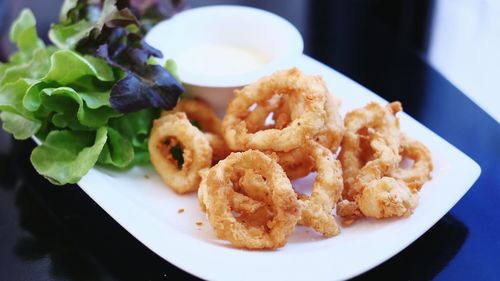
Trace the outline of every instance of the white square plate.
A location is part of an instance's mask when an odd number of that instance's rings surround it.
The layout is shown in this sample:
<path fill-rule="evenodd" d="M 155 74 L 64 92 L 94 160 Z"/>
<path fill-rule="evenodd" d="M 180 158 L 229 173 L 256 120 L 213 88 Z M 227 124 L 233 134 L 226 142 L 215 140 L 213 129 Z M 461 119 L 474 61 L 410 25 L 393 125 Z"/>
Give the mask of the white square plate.
<path fill-rule="evenodd" d="M 362 273 L 385 261 L 412 243 L 447 213 L 475 182 L 480 173 L 480 167 L 470 158 L 406 114 L 399 114 L 402 131 L 423 142 L 431 150 L 434 163 L 433 179 L 424 186 L 421 192 L 420 204 L 413 215 L 407 219 L 375 220 L 361 220 L 350 227 L 342 229 L 341 235 L 326 240 L 311 230 L 298 226 L 286 246 L 276 251 L 249 251 L 232 248 L 226 243 L 215 238 L 210 225 L 199 208 L 196 195 L 178 196 L 166 187 L 152 169 L 137 168 L 125 173 L 112 172 L 101 168 L 92 169 L 79 183 L 82 189 L 121 225 L 147 247 L 169 262 L 198 277 L 211 280 L 322 280 L 345 279 Z M 307 74 L 319 74 L 324 77 L 331 92 L 342 99 L 342 115 L 354 108 L 360 107 L 371 101 L 386 103 L 383 99 L 341 74 L 304 55 L 296 65 Z M 177 213 L 180 208 L 184 209 L 184 213 Z M 195 225 L 200 220 L 203 226 Z"/>

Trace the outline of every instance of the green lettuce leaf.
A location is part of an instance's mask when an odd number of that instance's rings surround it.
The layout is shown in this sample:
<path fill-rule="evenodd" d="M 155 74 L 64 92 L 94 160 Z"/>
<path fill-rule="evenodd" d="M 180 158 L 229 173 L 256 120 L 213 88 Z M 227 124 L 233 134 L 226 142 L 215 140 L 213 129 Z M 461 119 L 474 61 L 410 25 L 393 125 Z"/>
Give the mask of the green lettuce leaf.
<path fill-rule="evenodd" d="M 91 22 L 85 20 L 81 20 L 73 24 L 68 25 L 58 24 L 52 26 L 48 34 L 49 38 L 53 44 L 59 48 L 64 49 L 73 49 L 83 38 L 88 37 L 94 26 Z"/>
<path fill-rule="evenodd" d="M 106 125 L 110 118 L 117 117 L 122 115 L 108 106 L 103 106 L 96 108 L 90 108 L 85 101 L 84 98 L 88 99 L 95 106 L 96 100 L 95 95 L 100 95 L 104 93 L 87 93 L 82 96 L 72 88 L 68 87 L 49 88 L 43 81 L 30 87 L 23 101 L 24 107 L 33 112 L 37 112 L 42 107 L 41 112 L 46 113 L 55 113 L 52 119 L 53 123 L 59 128 L 63 128 L 67 127 L 78 130 L 84 129 L 82 126 L 95 129 Z"/>
<path fill-rule="evenodd" d="M 69 18 L 68 14 L 77 7 L 79 0 L 65 0 L 62 5 L 61 8 L 59 18 L 61 23 L 62 22 L 66 22 L 70 21 L 70 16 Z"/>
<path fill-rule="evenodd" d="M 14 113 L 18 113 L 24 115 L 32 115 L 23 105 L 23 99 L 30 85 L 28 81 L 24 79 L 21 79 L 15 82 L 7 84 L 0 88 L 0 111 L 6 111 Z"/>
<path fill-rule="evenodd" d="M 40 129 L 41 123 L 39 120 L 26 118 L 25 116 L 10 112 L 4 111 L 0 113 L 0 118 L 3 124 L 3 129 L 13 135 L 15 139 L 22 140 L 28 139 L 32 136 Z"/>
<path fill-rule="evenodd" d="M 136 148 L 144 149 L 148 149 L 147 141 L 152 125 L 154 119 L 158 118 L 159 114 L 159 111 L 155 109 L 148 109 L 126 114 L 119 118 L 111 119 L 109 122 L 109 126 L 113 128 L 119 132 L 127 139 L 131 141 L 132 145 Z"/>
<path fill-rule="evenodd" d="M 60 50 L 53 54 L 50 59 L 51 63 L 49 71 L 42 79 L 44 81 L 54 81 L 61 85 L 68 85 L 85 76 L 94 76 L 101 81 L 115 81 L 112 69 L 103 60 L 95 58 L 89 59 L 90 56 L 85 58 L 73 51 L 67 50 Z"/>
<path fill-rule="evenodd" d="M 61 10 L 60 17 L 61 22 L 52 26 L 49 32 L 49 37 L 56 46 L 62 49 L 75 49 L 81 41 L 88 41 L 94 39 L 102 30 L 104 26 L 111 27 L 133 25 L 140 25 L 137 19 L 128 8 L 116 9 L 116 0 L 105 0 L 95 5 L 89 1 L 67 0 L 63 5 Z M 86 3 L 78 3 L 80 2 L 88 2 Z"/>
<path fill-rule="evenodd" d="M 127 168 L 131 164 L 134 159 L 134 149 L 130 141 L 123 136 L 117 131 L 109 126 L 108 129 L 108 141 L 104 147 L 101 153 L 99 158 L 98 163 L 116 168 Z"/>
<path fill-rule="evenodd" d="M 67 130 L 59 131 L 52 131 L 42 144 L 34 149 L 31 155 L 31 161 L 37 172 L 45 177 L 54 184 L 59 185 L 70 183 L 76 183 L 95 165 L 104 146 L 107 140 L 107 129 L 103 127 L 94 132 L 68 131 Z"/>
<path fill-rule="evenodd" d="M 80 91 L 78 93 L 80 96 L 85 102 L 88 107 L 92 109 L 96 109 L 102 107 L 109 107 L 109 101 L 110 91 L 98 92 L 100 91 L 87 90 L 86 92 Z"/>
<path fill-rule="evenodd" d="M 146 109 L 136 112 L 130 113 L 118 118 L 110 119 L 109 126 L 116 130 L 118 132 L 126 139 L 130 142 L 134 150 L 134 157 L 131 163 L 126 168 L 128 168 L 137 165 L 144 165 L 150 163 L 150 159 L 148 147 L 148 137 L 152 126 L 153 120 L 159 117 L 159 110 L 155 109 Z"/>
<path fill-rule="evenodd" d="M 177 65 L 173 59 L 168 59 L 165 63 L 164 68 L 179 82 L 181 82 L 180 78 L 178 74 L 178 70 Z"/>
<path fill-rule="evenodd" d="M 40 48 L 35 50 L 29 60 L 14 64 L 7 64 L 4 72 L 0 74 L 0 85 L 2 85 L 19 80 L 25 78 L 38 79 L 44 76 L 48 72 L 50 64 L 49 58 L 50 56 L 48 50 L 44 48 Z"/>
<path fill-rule="evenodd" d="M 14 22 L 10 30 L 9 38 L 12 42 L 16 44 L 19 51 L 12 58 L 11 56 L 11 61 L 20 62 L 28 60 L 36 49 L 44 47 L 43 41 L 39 38 L 36 29 L 36 21 L 34 16 L 31 11 L 27 9 L 23 9 L 20 15 Z"/>

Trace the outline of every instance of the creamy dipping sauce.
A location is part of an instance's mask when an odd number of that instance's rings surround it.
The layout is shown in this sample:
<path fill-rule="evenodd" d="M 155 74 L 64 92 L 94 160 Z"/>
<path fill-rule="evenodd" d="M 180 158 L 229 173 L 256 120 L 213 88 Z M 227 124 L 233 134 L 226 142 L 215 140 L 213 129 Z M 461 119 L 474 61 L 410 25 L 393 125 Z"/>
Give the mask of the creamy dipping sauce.
<path fill-rule="evenodd" d="M 262 52 L 254 49 L 237 46 L 222 44 L 205 44 L 186 49 L 173 58 L 180 69 L 200 75 L 215 76 L 227 76 L 247 73 L 258 69 L 269 62 L 269 58 Z"/>

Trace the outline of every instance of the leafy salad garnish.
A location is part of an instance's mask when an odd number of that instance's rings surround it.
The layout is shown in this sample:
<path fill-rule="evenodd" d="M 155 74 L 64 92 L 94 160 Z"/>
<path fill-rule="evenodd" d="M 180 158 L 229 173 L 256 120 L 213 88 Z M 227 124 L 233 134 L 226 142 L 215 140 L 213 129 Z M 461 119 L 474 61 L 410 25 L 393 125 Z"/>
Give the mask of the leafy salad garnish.
<path fill-rule="evenodd" d="M 162 53 L 143 42 L 144 29 L 136 15 L 144 15 L 147 8 L 133 4 L 138 1 L 94 0 L 66 0 L 61 10 L 60 22 L 52 26 L 48 36 L 54 45 L 47 45 L 38 37 L 35 18 L 30 10 L 23 10 L 12 26 L 9 35 L 11 41 L 17 45 L 18 51 L 9 57 L 9 62 L 0 64 L 0 117 L 4 129 L 18 139 L 27 139 L 34 136 L 43 143 L 32 151 L 31 162 L 37 171 L 53 183 L 59 185 L 78 182 L 95 164 L 124 170 L 135 165 L 149 163 L 147 140 L 153 120 L 158 117 L 160 108 L 169 109 L 174 107 L 183 89 L 172 70 L 172 62 L 167 63 L 171 72 L 161 66 L 152 63 L 154 57 L 161 57 Z M 156 12 L 156 18 L 147 22 L 151 24 L 159 18 Z"/>
<path fill-rule="evenodd" d="M 102 9 L 98 9 L 100 1 L 92 0 L 68 0 L 63 7 L 60 17 L 60 22 L 52 27 L 49 36 L 58 48 L 73 48 L 80 52 L 103 58 L 111 65 L 124 71 L 125 76 L 113 86 L 110 97 L 110 104 L 116 110 L 123 113 L 131 112 L 150 107 L 170 109 L 174 106 L 179 96 L 183 91 L 181 84 L 161 66 L 148 64 L 148 58 L 153 57 L 162 58 L 161 52 L 148 45 L 143 39 L 143 33 L 138 19 L 128 7 L 128 1 L 105 0 L 102 4 Z M 120 4 L 126 8 L 119 9 Z"/>

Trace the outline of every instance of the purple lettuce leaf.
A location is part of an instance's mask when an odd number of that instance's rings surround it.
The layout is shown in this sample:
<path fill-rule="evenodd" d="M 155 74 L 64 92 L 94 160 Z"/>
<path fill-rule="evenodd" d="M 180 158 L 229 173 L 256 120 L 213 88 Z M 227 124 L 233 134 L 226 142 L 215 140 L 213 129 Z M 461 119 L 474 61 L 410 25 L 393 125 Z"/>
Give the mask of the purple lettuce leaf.
<path fill-rule="evenodd" d="M 148 65 L 138 69 L 138 72 L 128 71 L 126 77 L 116 83 L 111 90 L 110 101 L 112 107 L 123 113 L 134 112 L 147 107 L 170 109 L 174 107 L 183 89 L 171 75 L 165 75 L 165 69 L 158 65 Z"/>
<path fill-rule="evenodd" d="M 61 13 L 61 23 L 71 25 L 83 20 L 91 22 L 93 27 L 90 33 L 79 40 L 75 47 L 79 52 L 96 56 L 103 58 L 111 65 L 122 70 L 125 74 L 124 78 L 119 81 L 113 86 L 110 97 L 110 105 L 117 111 L 123 113 L 132 112 L 147 108 L 155 108 L 170 109 L 174 107 L 180 95 L 184 90 L 181 84 L 163 67 L 147 64 L 150 57 L 162 58 L 162 52 L 145 43 L 143 36 L 146 30 L 141 23 L 148 10 L 155 10 L 164 13 L 156 18 L 159 19 L 171 16 L 179 7 L 183 6 L 183 1 L 156 1 L 96 0 L 66 0 Z M 101 9 L 97 14 L 96 9 Z"/>

